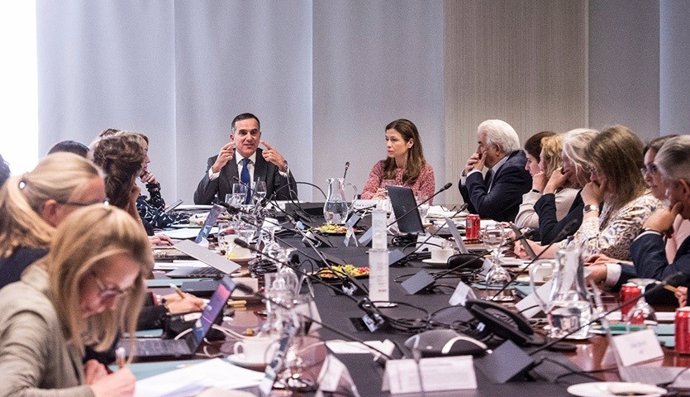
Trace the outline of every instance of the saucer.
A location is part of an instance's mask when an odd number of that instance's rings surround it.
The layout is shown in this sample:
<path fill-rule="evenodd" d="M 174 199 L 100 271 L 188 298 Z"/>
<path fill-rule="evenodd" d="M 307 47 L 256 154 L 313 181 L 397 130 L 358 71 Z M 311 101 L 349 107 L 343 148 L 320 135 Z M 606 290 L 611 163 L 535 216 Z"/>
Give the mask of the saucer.
<path fill-rule="evenodd" d="M 227 259 L 236 263 L 240 265 L 246 265 L 252 260 L 256 259 L 256 257 L 255 256 L 251 256 L 234 258 L 230 258 L 226 256 L 226 260 Z"/>
<path fill-rule="evenodd" d="M 432 258 L 422 259 L 423 264 L 424 263 L 434 265 L 445 265 L 447 264 L 447 260 L 445 261 L 437 261 L 430 259 Z"/>
<path fill-rule="evenodd" d="M 567 392 L 573 395 L 583 397 L 610 397 L 627 395 L 644 396 L 660 396 L 666 393 L 666 390 L 655 386 L 641 383 L 621 382 L 590 382 L 586 383 L 576 384 L 568 387 Z"/>
<path fill-rule="evenodd" d="M 228 361 L 235 365 L 250 369 L 262 371 L 268 363 L 258 361 L 254 362 L 246 361 L 245 357 L 243 353 L 237 354 L 232 354 L 226 357 Z"/>

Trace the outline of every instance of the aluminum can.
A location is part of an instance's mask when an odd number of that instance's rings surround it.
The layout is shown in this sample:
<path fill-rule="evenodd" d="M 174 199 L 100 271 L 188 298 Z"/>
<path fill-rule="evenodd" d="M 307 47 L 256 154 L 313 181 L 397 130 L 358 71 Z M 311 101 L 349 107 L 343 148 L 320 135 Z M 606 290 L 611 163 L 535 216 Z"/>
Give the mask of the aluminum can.
<path fill-rule="evenodd" d="M 465 235 L 466 240 L 470 240 L 474 241 L 479 239 L 480 227 L 480 219 L 479 215 L 475 214 L 467 214 L 465 222 L 466 222 Z"/>
<path fill-rule="evenodd" d="M 677 353 L 690 354 L 690 307 L 683 307 L 676 309 L 675 320 L 675 349 Z"/>
<path fill-rule="evenodd" d="M 641 291 L 639 287 L 633 283 L 624 283 L 620 290 L 620 302 L 622 303 L 641 295 Z M 636 300 L 630 303 L 621 307 L 621 320 L 625 322 L 628 313 L 635 304 Z"/>

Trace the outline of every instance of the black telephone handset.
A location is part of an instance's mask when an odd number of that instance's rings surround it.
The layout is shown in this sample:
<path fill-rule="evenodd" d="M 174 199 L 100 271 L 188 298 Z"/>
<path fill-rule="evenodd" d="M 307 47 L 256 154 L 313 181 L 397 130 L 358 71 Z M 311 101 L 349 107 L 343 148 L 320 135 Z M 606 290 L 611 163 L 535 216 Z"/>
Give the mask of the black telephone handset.
<path fill-rule="evenodd" d="M 544 338 L 535 333 L 528 321 L 525 317 L 518 313 L 513 312 L 496 303 L 484 300 L 472 299 L 467 299 L 465 307 L 474 317 L 485 325 L 487 330 L 504 339 L 509 339 L 518 345 L 523 346 L 537 346 L 545 344 Z"/>

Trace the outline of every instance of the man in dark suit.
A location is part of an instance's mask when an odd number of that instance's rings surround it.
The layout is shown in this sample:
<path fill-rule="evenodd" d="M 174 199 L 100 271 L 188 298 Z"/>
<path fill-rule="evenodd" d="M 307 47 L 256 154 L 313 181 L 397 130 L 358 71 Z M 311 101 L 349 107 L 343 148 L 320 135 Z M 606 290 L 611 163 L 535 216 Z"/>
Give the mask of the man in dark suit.
<path fill-rule="evenodd" d="M 469 204 L 469 212 L 479 214 L 480 218 L 492 219 L 499 221 L 513 221 L 518 213 L 519 206 L 522 201 L 522 195 L 529 191 L 532 183 L 530 174 L 525 170 L 526 158 L 520 147 L 519 138 L 512 126 L 501 120 L 487 120 L 478 125 L 477 136 L 478 146 L 477 151 L 470 156 L 463 171 L 459 186 L 460 191 L 465 202 Z M 481 175 L 484 167 L 488 168 L 486 175 Z"/>
<path fill-rule="evenodd" d="M 612 263 L 596 264 L 588 267 L 591 271 L 587 278 L 597 282 L 603 282 L 614 290 L 619 289 L 624 283 L 633 278 L 646 278 L 662 280 L 670 276 L 669 284 L 677 286 L 682 285 L 678 290 L 675 297 L 666 290 L 658 289 L 644 298 L 651 304 L 676 305 L 676 298 L 685 300 L 687 296 L 687 286 L 690 281 L 690 236 L 680 243 L 672 262 L 668 262 L 667 255 L 665 250 L 666 240 L 665 236 L 673 231 L 674 222 L 679 214 L 684 219 L 690 219 L 690 147 L 690 136 L 683 135 L 666 141 L 654 158 L 654 163 L 662 177 L 670 207 L 657 209 L 643 224 L 643 230 L 631 244 L 631 257 L 634 263 Z M 678 291 L 682 291 L 683 297 L 679 296 Z"/>
<path fill-rule="evenodd" d="M 679 246 L 674 259 L 672 263 L 668 263 L 665 251 L 665 234 L 673 231 L 673 223 L 679 213 L 683 219 L 690 219 L 690 135 L 681 135 L 666 142 L 656 155 L 654 160 L 666 188 L 666 197 L 670 203 L 670 208 L 662 208 L 654 212 L 645 222 L 643 226 L 643 231 L 633 242 L 631 248 L 631 254 L 635 267 L 635 272 L 638 277 L 661 280 L 670 275 L 680 272 L 684 273 L 686 277 L 690 276 L 690 238 L 686 238 Z"/>
<path fill-rule="evenodd" d="M 289 171 L 287 162 L 281 154 L 266 142 L 261 140 L 260 122 L 258 118 L 250 113 L 243 113 L 233 119 L 229 142 L 222 147 L 218 155 L 209 158 L 207 162 L 207 170 L 200 182 L 194 194 L 194 203 L 199 204 L 209 204 L 215 202 L 224 202 L 226 194 L 232 193 L 232 184 L 241 182 L 247 184 L 259 180 L 266 181 L 266 199 L 288 200 L 297 198 L 297 189 L 294 179 Z M 259 144 L 263 145 L 265 149 L 259 149 Z"/>

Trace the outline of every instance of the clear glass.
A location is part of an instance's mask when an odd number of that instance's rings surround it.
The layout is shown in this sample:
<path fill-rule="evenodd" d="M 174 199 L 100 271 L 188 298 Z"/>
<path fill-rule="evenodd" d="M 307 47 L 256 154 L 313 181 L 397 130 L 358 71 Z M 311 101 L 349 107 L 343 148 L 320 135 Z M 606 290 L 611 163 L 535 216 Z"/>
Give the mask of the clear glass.
<path fill-rule="evenodd" d="M 247 185 L 240 183 L 233 183 L 232 188 L 232 198 L 230 203 L 227 203 L 234 207 L 241 207 L 244 203 L 246 199 L 247 193 Z"/>
<path fill-rule="evenodd" d="M 292 303 L 291 319 L 297 330 L 290 346 L 286 354 L 285 370 L 281 375 L 281 383 L 289 390 L 294 391 L 305 392 L 314 391 L 316 388 L 316 380 L 305 372 L 305 364 L 301 354 L 304 340 L 308 334 L 311 323 L 309 319 L 314 317 L 312 310 L 312 299 L 310 295 L 296 295 Z"/>
<path fill-rule="evenodd" d="M 266 182 L 262 180 L 258 180 L 252 183 L 253 186 L 252 191 L 253 194 L 252 197 L 254 205 L 260 205 L 267 195 L 267 189 Z"/>
<path fill-rule="evenodd" d="M 644 327 L 656 325 L 657 321 L 654 310 L 646 301 L 644 297 L 644 293 L 646 286 L 657 282 L 653 279 L 639 278 L 629 279 L 629 282 L 634 283 L 642 292 L 641 296 L 630 310 L 625 320 L 627 325 L 630 326 Z"/>
<path fill-rule="evenodd" d="M 344 224 L 347 218 L 348 212 L 349 210 L 344 191 L 345 184 L 343 178 L 328 178 L 328 185 L 329 183 L 327 198 L 324 207 L 324 217 L 327 224 Z"/>
<path fill-rule="evenodd" d="M 428 202 L 421 204 L 428 198 L 421 196 L 415 196 L 415 199 L 418 206 L 418 209 L 421 220 L 423 224 L 426 223 L 426 217 L 430 206 Z"/>
<path fill-rule="evenodd" d="M 511 278 L 510 274 L 502 267 L 500 263 L 501 249 L 505 241 L 506 235 L 506 231 L 502 224 L 497 223 L 487 225 L 482 232 L 482 237 L 484 245 L 492 252 L 492 267 L 487 274 L 485 278 L 486 287 L 499 289 L 509 282 Z M 490 299 L 496 301 L 512 301 L 514 297 L 512 289 L 506 289 L 497 296 L 490 295 Z"/>

